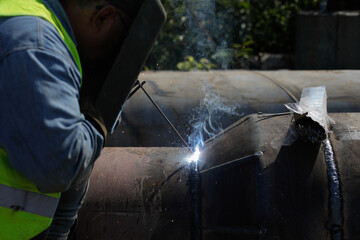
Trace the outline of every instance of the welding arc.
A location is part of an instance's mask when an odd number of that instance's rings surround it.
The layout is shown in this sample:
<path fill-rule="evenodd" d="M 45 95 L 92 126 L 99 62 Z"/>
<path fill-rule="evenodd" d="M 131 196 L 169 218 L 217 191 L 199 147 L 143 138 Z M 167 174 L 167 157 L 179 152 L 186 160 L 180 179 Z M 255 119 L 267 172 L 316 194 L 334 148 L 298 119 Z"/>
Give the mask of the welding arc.
<path fill-rule="evenodd" d="M 182 141 L 187 148 L 192 152 L 192 150 L 191 148 L 183 138 L 175 127 L 171 122 L 166 116 L 164 113 L 157 104 L 143 87 L 143 85 L 147 82 L 145 81 L 141 82 L 141 84 L 138 80 L 136 84 L 142 89 L 149 99 L 157 109 L 170 126 L 175 132 Z"/>

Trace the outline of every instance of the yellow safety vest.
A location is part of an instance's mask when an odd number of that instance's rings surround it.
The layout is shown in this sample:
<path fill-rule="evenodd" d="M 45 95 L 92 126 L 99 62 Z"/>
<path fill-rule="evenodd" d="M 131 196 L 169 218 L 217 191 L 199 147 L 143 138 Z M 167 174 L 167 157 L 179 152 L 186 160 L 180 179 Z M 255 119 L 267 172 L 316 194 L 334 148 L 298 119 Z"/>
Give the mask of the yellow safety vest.
<path fill-rule="evenodd" d="M 5 151 L 0 148 L 0 240 L 24 240 L 31 239 L 45 230 L 50 226 L 56 210 L 61 193 L 45 194 L 40 192 L 35 185 L 12 167 L 9 162 Z M 33 16 L 42 18 L 51 23 L 56 28 L 72 55 L 82 76 L 82 70 L 78 53 L 74 43 L 54 13 L 40 0 L 0 0 L 0 17 L 27 16 Z"/>

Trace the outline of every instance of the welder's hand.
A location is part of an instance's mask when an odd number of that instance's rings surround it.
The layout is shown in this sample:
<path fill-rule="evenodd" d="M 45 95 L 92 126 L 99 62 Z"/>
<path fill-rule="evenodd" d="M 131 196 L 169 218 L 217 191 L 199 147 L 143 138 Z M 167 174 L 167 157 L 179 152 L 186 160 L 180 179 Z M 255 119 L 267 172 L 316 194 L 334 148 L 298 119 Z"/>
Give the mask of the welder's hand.
<path fill-rule="evenodd" d="M 89 101 L 82 100 L 84 101 L 80 101 L 81 111 L 85 116 L 86 120 L 87 120 L 97 129 L 99 133 L 101 133 L 105 140 L 107 136 L 107 131 L 104 122 L 102 121 L 100 116 L 96 110 L 93 104 Z"/>
<path fill-rule="evenodd" d="M 105 126 L 104 123 L 95 117 L 87 115 L 86 117 L 85 115 L 86 120 L 88 120 L 102 135 L 104 139 L 104 142 L 107 136 L 107 131 Z"/>

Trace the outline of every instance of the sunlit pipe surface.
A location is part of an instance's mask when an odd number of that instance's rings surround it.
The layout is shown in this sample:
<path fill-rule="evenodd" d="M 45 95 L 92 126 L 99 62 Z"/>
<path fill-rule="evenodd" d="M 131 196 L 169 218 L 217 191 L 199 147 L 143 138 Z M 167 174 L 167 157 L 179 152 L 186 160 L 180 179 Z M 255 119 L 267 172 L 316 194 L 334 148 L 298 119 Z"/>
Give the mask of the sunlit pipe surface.
<path fill-rule="evenodd" d="M 277 113 L 287 111 L 283 104 L 294 102 L 293 98 L 300 99 L 302 90 L 307 87 L 325 86 L 328 96 L 328 112 L 360 112 L 360 71 L 283 71 L 220 71 L 198 72 L 145 72 L 140 75 L 140 80 L 146 80 L 145 88 L 186 140 L 186 136 L 192 133 L 193 129 L 189 122 L 193 117 L 196 109 L 204 99 L 203 80 L 208 85 L 221 97 L 225 100 L 224 104 L 236 107 L 237 116 L 225 115 L 219 120 L 224 128 L 239 120 L 243 116 L 254 113 Z M 184 146 L 143 92 L 138 91 L 125 105 L 121 124 L 114 134 L 107 139 L 107 147 L 135 147 L 139 146 L 148 147 L 177 147 Z"/>
<path fill-rule="evenodd" d="M 255 114 L 243 118 L 206 143 L 199 160 L 201 182 L 200 198 L 196 199 L 190 166 L 187 161 L 189 154 L 185 148 L 106 148 L 95 166 L 90 187 L 85 204 L 80 213 L 78 233 L 78 239 L 132 239 L 137 240 L 156 239 L 170 239 L 174 240 L 199 239 L 196 230 L 200 230 L 200 237 L 205 240 L 224 239 L 330 239 L 329 186 L 325 156 L 321 143 L 305 143 L 300 140 L 287 144 L 291 116 L 282 114 Z M 359 203 L 360 197 L 360 167 L 358 163 L 360 136 L 360 113 L 329 114 L 337 123 L 331 126 L 330 140 L 332 145 L 342 190 L 343 207 L 342 212 L 344 221 L 342 227 L 344 239 L 356 239 L 360 234 L 360 207 Z M 193 219 L 200 216 L 200 226 L 193 226 L 198 222 Z"/>

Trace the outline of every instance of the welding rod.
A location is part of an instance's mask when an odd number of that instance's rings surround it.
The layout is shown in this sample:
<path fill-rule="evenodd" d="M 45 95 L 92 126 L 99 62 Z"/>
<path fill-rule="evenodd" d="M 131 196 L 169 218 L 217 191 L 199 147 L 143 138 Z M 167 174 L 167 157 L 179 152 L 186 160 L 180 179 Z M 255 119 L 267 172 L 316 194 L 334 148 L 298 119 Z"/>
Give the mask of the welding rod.
<path fill-rule="evenodd" d="M 143 81 L 140 85 L 139 81 L 136 81 L 135 86 L 136 86 L 134 90 L 131 91 L 128 97 L 129 100 L 140 88 L 140 86 L 142 86 L 147 82 Z"/>
<path fill-rule="evenodd" d="M 143 87 L 144 83 L 146 83 L 146 81 L 141 82 L 141 84 L 138 80 L 138 85 L 144 92 L 150 100 L 160 113 L 167 122 L 176 133 L 182 141 L 186 147 L 190 149 L 191 153 L 192 151 L 192 149 L 191 148 L 183 138 L 175 127 L 160 108 L 148 93 Z"/>

